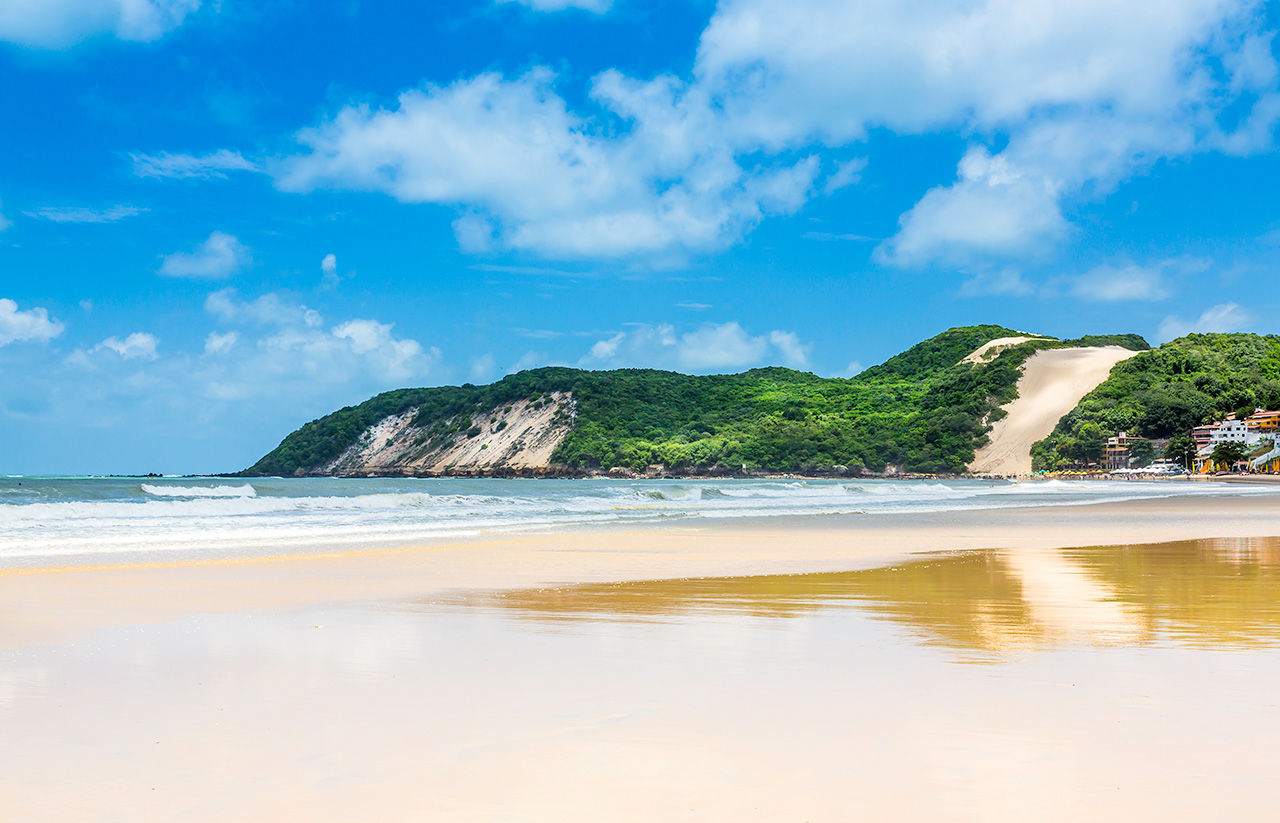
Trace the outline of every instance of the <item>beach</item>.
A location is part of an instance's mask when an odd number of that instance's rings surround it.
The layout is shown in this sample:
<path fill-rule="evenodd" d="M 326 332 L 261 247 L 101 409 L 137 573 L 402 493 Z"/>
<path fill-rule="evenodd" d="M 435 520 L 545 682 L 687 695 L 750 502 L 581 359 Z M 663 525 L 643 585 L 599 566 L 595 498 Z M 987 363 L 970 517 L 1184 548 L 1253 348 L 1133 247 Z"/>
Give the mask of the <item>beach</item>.
<path fill-rule="evenodd" d="M 1280 627 L 1280 494 L 1222 485 L 1211 494 L 1056 505 L 614 524 L 439 539 L 424 545 L 220 557 L 160 556 L 143 562 L 16 564 L 0 574 L 0 736 L 21 743 L 0 754 L 0 810 L 8 820 L 655 820 L 896 820 L 1269 819 L 1275 799 L 1267 753 L 1280 725 L 1273 689 Z"/>

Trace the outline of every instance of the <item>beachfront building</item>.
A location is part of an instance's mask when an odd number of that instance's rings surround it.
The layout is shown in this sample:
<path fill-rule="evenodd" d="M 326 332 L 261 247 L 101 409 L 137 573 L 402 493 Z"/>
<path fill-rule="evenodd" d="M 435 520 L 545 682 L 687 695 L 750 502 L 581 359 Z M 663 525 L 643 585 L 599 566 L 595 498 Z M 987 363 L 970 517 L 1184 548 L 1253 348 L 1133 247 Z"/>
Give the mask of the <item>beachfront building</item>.
<path fill-rule="evenodd" d="M 1242 421 L 1235 415 L 1230 415 L 1220 423 L 1196 427 L 1191 435 L 1197 444 L 1196 470 L 1200 472 L 1208 472 L 1214 469 L 1210 456 L 1217 445 L 1226 442 L 1235 442 L 1250 447 L 1259 447 L 1266 441 L 1274 441 L 1280 434 L 1277 430 L 1280 425 L 1280 412 L 1267 412 L 1259 410 Z"/>
<path fill-rule="evenodd" d="M 1104 465 L 1108 470 L 1112 470 L 1128 468 L 1130 463 L 1130 447 L 1135 441 L 1145 439 L 1129 435 L 1124 431 L 1120 431 L 1117 436 L 1111 437 L 1106 441 L 1104 456 Z"/>
<path fill-rule="evenodd" d="M 1195 427 L 1191 430 L 1190 435 L 1195 442 L 1198 450 L 1201 449 L 1209 444 L 1213 435 L 1217 430 L 1220 424 L 1214 423 Z"/>
<path fill-rule="evenodd" d="M 1246 417 L 1244 423 L 1249 431 L 1267 435 L 1277 434 L 1280 429 L 1280 411 L 1255 410 L 1255 413 Z"/>

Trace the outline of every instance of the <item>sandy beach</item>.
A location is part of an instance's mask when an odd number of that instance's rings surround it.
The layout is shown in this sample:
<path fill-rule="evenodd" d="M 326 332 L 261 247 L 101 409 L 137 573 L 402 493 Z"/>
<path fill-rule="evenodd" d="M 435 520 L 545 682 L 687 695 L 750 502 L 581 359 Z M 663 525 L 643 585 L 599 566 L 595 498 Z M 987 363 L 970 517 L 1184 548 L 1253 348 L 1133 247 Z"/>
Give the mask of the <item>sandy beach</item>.
<path fill-rule="evenodd" d="M 1033 507 L 1007 510 L 816 518 L 770 518 L 746 522 L 603 530 L 588 529 L 504 538 L 445 542 L 415 548 L 217 561 L 0 570 L 0 648 L 71 638 L 102 626 L 168 621 L 199 614 L 289 609 L 326 603 L 425 596 L 453 590 L 503 589 L 596 582 L 844 571 L 887 565 L 920 553 L 982 549 L 1043 548 L 1152 543 L 1202 538 L 1280 537 L 1280 498 L 1157 499 L 1074 507 Z"/>
<path fill-rule="evenodd" d="M 1226 497 L 959 512 L 769 520 L 695 526 L 581 530 L 383 551 L 211 562 L 8 570 L 0 578 L 0 735 L 13 742 L 0 756 L 0 816 L 17 820 L 756 820 L 1132 820 L 1269 819 L 1276 797 L 1267 755 L 1280 725 L 1273 693 L 1280 636 L 1280 508 L 1273 497 Z"/>

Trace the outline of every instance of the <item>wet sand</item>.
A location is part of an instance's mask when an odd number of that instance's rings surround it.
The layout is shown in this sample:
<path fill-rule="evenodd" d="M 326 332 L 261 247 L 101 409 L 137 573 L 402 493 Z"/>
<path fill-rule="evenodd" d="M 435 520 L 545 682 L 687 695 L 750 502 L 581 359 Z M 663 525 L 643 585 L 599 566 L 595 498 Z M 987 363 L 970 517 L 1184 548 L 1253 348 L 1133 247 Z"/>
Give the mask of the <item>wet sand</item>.
<path fill-rule="evenodd" d="M 1264 499 L 1222 498 L 923 516 L 749 523 L 728 527 L 552 535 L 371 554 L 196 565 L 7 573 L 0 583 L 0 818 L 19 820 L 548 820 L 1135 820 L 1272 820 L 1277 799 L 1271 753 L 1280 725 L 1275 685 L 1280 679 L 1280 511 Z"/>
<path fill-rule="evenodd" d="M 1280 536 L 1280 499 L 1268 496 L 1149 500 L 1070 507 L 1037 507 L 958 512 L 804 518 L 775 518 L 614 531 L 589 530 L 447 543 L 407 549 L 168 564 L 22 569 L 0 569 L 0 649 L 64 639 L 104 626 L 170 621 L 191 615 L 286 609 L 333 602 L 411 597 L 462 589 L 499 589 L 607 581 L 845 571 L 885 565 L 918 553 L 993 548 L 1057 548 L 1094 545 L 1151 543 L 1194 538 Z"/>

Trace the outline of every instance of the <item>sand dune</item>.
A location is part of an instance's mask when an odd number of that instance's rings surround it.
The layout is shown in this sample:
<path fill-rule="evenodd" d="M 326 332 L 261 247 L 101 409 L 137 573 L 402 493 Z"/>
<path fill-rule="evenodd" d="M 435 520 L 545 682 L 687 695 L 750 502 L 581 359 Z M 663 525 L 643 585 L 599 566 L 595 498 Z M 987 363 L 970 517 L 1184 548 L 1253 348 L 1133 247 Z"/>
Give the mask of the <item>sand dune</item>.
<path fill-rule="evenodd" d="M 1030 450 L 1032 445 L 1049 434 L 1060 419 L 1075 407 L 1082 398 L 1107 378 L 1114 365 L 1138 353 L 1121 347 L 1110 346 L 1055 349 L 1038 352 L 1028 359 L 1018 385 L 1019 397 L 1004 407 L 1008 415 L 995 423 L 989 437 L 988 445 L 979 450 L 968 470 L 975 473 L 1009 475 L 1030 473 L 1032 468 Z"/>

